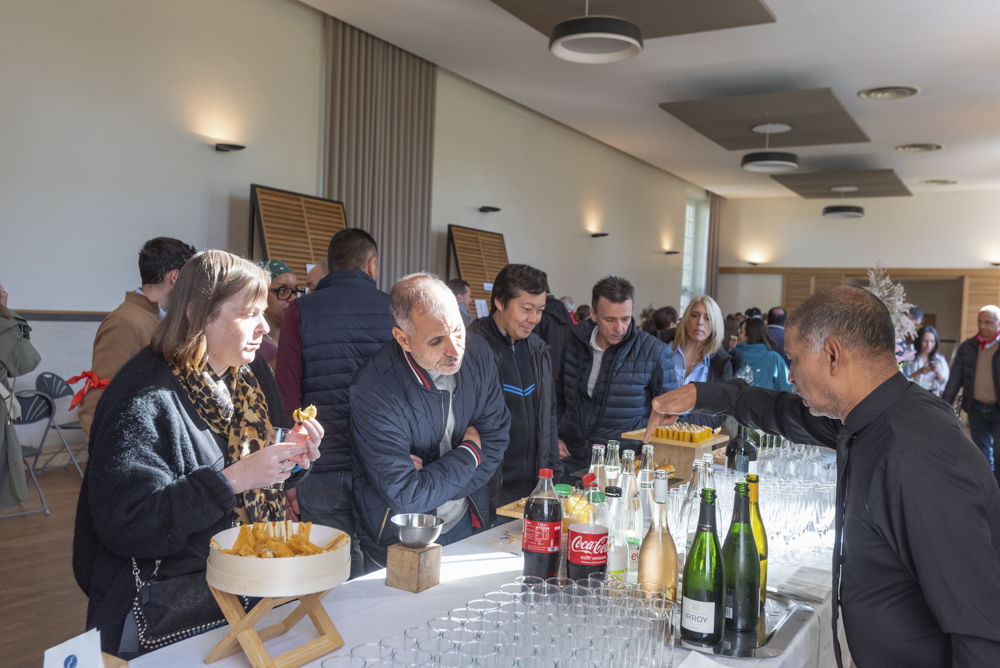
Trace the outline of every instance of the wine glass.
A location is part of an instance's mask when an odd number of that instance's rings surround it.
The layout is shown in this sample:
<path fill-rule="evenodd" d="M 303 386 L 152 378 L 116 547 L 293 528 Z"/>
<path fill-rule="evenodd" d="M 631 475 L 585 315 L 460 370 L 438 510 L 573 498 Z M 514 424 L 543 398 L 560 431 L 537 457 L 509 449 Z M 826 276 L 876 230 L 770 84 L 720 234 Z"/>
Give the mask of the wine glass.
<path fill-rule="evenodd" d="M 266 428 L 263 447 L 268 447 L 284 443 L 297 442 L 305 442 L 305 437 L 292 429 L 274 427 Z M 270 486 L 271 489 L 281 492 L 284 490 L 284 481 L 277 482 Z"/>

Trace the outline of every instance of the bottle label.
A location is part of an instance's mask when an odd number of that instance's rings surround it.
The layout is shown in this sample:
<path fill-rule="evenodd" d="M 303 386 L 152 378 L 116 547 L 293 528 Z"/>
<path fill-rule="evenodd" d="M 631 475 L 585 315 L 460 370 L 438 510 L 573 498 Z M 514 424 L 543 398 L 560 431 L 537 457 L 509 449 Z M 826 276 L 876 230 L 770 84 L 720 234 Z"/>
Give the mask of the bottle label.
<path fill-rule="evenodd" d="M 693 600 L 683 596 L 682 607 L 682 615 L 681 626 L 686 629 L 692 632 L 706 634 L 714 633 L 715 629 L 714 625 L 715 621 L 715 603 Z"/>
<path fill-rule="evenodd" d="M 746 455 L 741 454 L 737 454 L 735 460 L 735 470 L 742 473 L 746 474 L 748 473 L 749 457 Z"/>
<path fill-rule="evenodd" d="M 629 572 L 637 572 L 639 561 L 639 553 L 641 546 L 640 542 L 630 538 L 627 540 L 629 559 Z"/>
<path fill-rule="evenodd" d="M 607 571 L 610 576 L 621 581 L 625 579 L 624 575 L 628 565 L 628 549 L 624 546 L 616 546 L 612 545 L 608 550 L 607 561 Z"/>
<path fill-rule="evenodd" d="M 551 553 L 559 551 L 561 542 L 562 521 L 552 522 L 544 522 L 525 519 L 523 528 L 522 547 L 526 551 L 538 553 Z"/>
<path fill-rule="evenodd" d="M 731 589 L 727 589 L 725 597 L 725 619 L 733 619 L 734 611 L 735 592 Z"/>
<path fill-rule="evenodd" d="M 750 460 L 748 463 L 748 474 L 758 475 L 758 460 Z"/>
<path fill-rule="evenodd" d="M 604 566 L 608 560 L 608 527 L 597 525 L 588 524 L 586 525 L 571 525 L 568 548 L 568 560 L 575 564 L 586 566 Z"/>

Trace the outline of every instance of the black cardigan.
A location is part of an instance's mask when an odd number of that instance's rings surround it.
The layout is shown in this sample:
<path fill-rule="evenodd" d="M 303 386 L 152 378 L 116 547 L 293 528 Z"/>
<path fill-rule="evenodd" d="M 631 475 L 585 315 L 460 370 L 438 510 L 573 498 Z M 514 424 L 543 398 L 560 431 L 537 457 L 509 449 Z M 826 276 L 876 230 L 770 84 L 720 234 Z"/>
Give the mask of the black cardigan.
<path fill-rule="evenodd" d="M 165 361 L 147 348 L 139 352 L 116 375 L 98 402 L 90 435 L 89 459 L 78 503 L 74 538 L 73 569 L 78 584 L 89 598 L 87 628 L 100 628 L 103 652 L 117 653 L 123 626 L 136 591 L 130 559 L 135 556 L 145 581 L 150 577 L 155 559 L 162 559 L 157 580 L 205 570 L 211 536 L 232 526 L 232 514 L 236 498 L 218 472 L 223 469 L 225 441 L 210 432 Z M 287 424 L 272 374 L 259 357 L 250 367 L 265 393 L 272 422 L 281 427 Z M 285 484 L 294 487 L 307 472 L 299 472 Z"/>

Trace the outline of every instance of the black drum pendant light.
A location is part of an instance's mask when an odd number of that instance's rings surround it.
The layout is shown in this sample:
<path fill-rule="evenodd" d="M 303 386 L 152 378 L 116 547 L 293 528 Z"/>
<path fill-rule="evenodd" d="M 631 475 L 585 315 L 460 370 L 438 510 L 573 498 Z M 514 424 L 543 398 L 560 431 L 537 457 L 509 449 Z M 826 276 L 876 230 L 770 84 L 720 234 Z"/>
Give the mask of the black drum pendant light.
<path fill-rule="evenodd" d="M 572 62 L 594 64 L 618 62 L 629 59 L 639 54 L 643 48 L 642 30 L 635 24 L 620 18 L 608 16 L 589 16 L 589 0 L 585 0 L 585 16 L 570 19 L 558 24 L 553 28 L 550 37 L 549 50 L 558 58 Z"/>
<path fill-rule="evenodd" d="M 798 158 L 794 153 L 769 151 L 769 136 L 772 132 L 777 134 L 791 130 L 791 126 L 783 123 L 765 123 L 751 128 L 755 132 L 765 134 L 765 151 L 746 154 L 742 159 L 741 166 L 748 171 L 760 173 L 778 173 L 790 171 L 798 168 Z"/>
<path fill-rule="evenodd" d="M 841 204 L 824 207 L 822 214 L 824 217 L 845 219 L 852 218 L 860 218 L 864 216 L 864 208 L 859 206 Z M 845 193 L 852 192 L 856 192 L 860 189 L 856 186 L 837 186 L 830 189 L 831 191 L 840 193 L 842 203 Z"/>

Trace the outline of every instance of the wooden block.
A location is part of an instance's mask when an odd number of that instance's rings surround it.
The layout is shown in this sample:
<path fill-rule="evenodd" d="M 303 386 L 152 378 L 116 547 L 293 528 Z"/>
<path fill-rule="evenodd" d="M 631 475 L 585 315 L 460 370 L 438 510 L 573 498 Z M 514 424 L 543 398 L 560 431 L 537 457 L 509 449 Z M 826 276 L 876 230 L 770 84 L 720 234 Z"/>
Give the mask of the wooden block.
<path fill-rule="evenodd" d="M 112 655 L 102 652 L 102 659 L 105 668 L 128 668 L 128 662 Z"/>
<path fill-rule="evenodd" d="M 438 584 L 440 576 L 442 546 L 435 543 L 423 548 L 410 548 L 398 543 L 388 547 L 386 585 L 414 593 L 418 593 Z"/>

